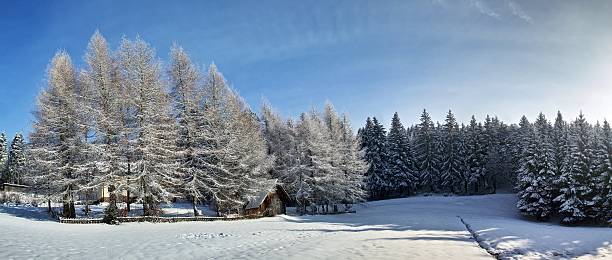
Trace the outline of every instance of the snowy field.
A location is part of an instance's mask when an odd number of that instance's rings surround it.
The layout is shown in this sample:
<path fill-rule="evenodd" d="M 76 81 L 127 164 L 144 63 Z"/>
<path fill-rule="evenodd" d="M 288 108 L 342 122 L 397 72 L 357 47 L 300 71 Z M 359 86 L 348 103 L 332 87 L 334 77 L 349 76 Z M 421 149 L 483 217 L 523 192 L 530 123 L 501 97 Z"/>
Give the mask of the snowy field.
<path fill-rule="evenodd" d="M 475 242 L 458 216 L 464 219 L 483 241 L 482 245 L 491 247 L 490 251 L 508 259 L 558 259 L 569 258 L 592 259 L 612 259 L 612 228 L 563 227 L 556 224 L 531 222 L 520 217 L 514 208 L 515 194 L 464 197 L 416 197 L 375 202 L 357 208 L 358 214 L 319 216 L 287 216 L 230 222 L 190 222 L 166 224 L 138 223 L 127 223 L 117 226 L 110 226 L 102 224 L 79 225 L 61 224 L 48 220 L 38 209 L 0 206 L 0 259 L 214 259 L 444 259 L 494 259 Z"/>

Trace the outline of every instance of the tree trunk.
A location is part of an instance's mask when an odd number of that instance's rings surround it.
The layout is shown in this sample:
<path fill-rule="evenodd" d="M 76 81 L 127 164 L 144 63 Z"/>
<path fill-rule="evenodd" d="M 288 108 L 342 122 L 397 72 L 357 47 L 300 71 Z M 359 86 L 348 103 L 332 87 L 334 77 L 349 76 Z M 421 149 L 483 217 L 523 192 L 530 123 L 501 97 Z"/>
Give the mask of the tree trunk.
<path fill-rule="evenodd" d="M 63 206 L 63 210 L 62 215 L 66 218 L 74 218 L 76 217 L 75 214 L 74 202 L 70 195 L 65 195 L 64 198 Z"/>
<path fill-rule="evenodd" d="M 86 192 L 85 199 L 85 214 L 88 218 L 90 215 L 90 207 L 89 202 L 90 192 Z"/>
<path fill-rule="evenodd" d="M 130 192 L 128 188 L 127 192 L 126 203 L 126 211 L 129 212 L 130 210 L 130 203 L 131 205 L 130 197 Z"/>
<path fill-rule="evenodd" d="M 196 218 L 199 214 L 196 207 L 196 203 L 195 199 L 192 199 L 192 204 L 194 215 Z"/>
<path fill-rule="evenodd" d="M 127 192 L 126 207 L 126 211 L 129 213 L 131 209 L 130 206 L 130 197 L 129 182 L 129 178 L 128 176 L 127 185 Z M 131 162 L 130 164 L 129 159 L 128 157 L 127 174 L 129 177 L 131 174 Z"/>
<path fill-rule="evenodd" d="M 491 193 L 495 194 L 496 193 L 497 185 L 497 181 L 495 178 L 493 181 L 493 192 Z"/>

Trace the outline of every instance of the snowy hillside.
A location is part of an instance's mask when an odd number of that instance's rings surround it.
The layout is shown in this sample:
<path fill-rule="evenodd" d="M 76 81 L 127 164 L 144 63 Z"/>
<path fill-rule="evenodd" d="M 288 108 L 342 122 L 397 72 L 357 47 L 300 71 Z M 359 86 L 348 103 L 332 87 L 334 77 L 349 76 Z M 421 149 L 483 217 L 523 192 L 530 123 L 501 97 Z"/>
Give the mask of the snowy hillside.
<path fill-rule="evenodd" d="M 208 258 L 221 259 L 387 259 L 493 259 L 490 255 L 475 243 L 458 216 L 464 219 L 484 242 L 492 247 L 492 252 L 499 252 L 502 257 L 513 259 L 567 258 L 572 257 L 606 259 L 612 258 L 612 228 L 561 227 L 555 224 L 530 222 L 521 218 L 514 208 L 515 195 L 510 194 L 496 195 L 461 197 L 415 197 L 374 202 L 358 208 L 358 214 L 318 216 L 287 216 L 230 222 L 192 222 L 168 224 L 132 223 L 113 226 L 100 224 L 84 225 L 61 224 L 48 220 L 35 209 L 8 207 L 0 207 L 0 259 L 53 258 L 84 259 L 204 259 Z"/>

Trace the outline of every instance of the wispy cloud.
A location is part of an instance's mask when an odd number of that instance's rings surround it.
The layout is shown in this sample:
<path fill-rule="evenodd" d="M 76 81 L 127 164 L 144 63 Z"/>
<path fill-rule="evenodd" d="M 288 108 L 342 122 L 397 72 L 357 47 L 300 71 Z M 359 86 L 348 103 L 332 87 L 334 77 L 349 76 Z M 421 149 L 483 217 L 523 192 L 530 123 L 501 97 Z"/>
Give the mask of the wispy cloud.
<path fill-rule="evenodd" d="M 479 0 L 470 0 L 470 4 L 476 8 L 481 14 L 486 15 L 492 17 L 496 19 L 501 19 L 501 17 L 498 13 L 491 9 L 488 5 L 483 2 Z"/>
<path fill-rule="evenodd" d="M 507 0 L 507 5 L 513 15 L 529 23 L 532 23 L 533 21 L 532 17 L 527 14 L 519 4 L 511 0 Z"/>

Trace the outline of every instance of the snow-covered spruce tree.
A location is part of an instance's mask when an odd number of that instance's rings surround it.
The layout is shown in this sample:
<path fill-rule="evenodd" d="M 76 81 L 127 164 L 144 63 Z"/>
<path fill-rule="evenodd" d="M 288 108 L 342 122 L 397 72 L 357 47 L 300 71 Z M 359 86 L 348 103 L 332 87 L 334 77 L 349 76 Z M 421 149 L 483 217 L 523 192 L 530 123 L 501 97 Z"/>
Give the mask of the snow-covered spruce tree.
<path fill-rule="evenodd" d="M 551 135 L 551 142 L 553 153 L 553 170 L 554 174 L 552 186 L 553 190 L 553 199 L 560 195 L 559 189 L 560 189 L 559 185 L 560 177 L 563 173 L 568 170 L 569 141 L 569 135 L 567 123 L 564 120 L 560 111 L 558 111 L 555 120 L 552 130 Z M 560 205 L 555 205 L 556 208 Z"/>
<path fill-rule="evenodd" d="M 484 179 L 484 187 L 487 192 L 495 193 L 498 179 L 504 175 L 510 164 L 505 162 L 507 148 L 504 144 L 508 137 L 501 136 L 505 133 L 503 132 L 504 124 L 496 117 L 490 117 L 488 114 L 485 119 L 484 128 L 484 139 L 486 155 L 486 160 L 485 165 L 486 169 Z"/>
<path fill-rule="evenodd" d="M 8 172 L 6 171 L 8 159 L 8 152 L 7 139 L 5 133 L 0 133 L 0 181 L 5 182 L 7 182 L 8 176 L 7 177 Z"/>
<path fill-rule="evenodd" d="M 439 169 L 437 168 L 439 164 L 437 155 L 435 149 L 435 127 L 429 115 L 426 110 L 423 110 L 420 121 L 415 130 L 415 158 L 418 165 L 420 186 L 428 188 L 430 192 L 437 191 L 437 185 L 439 178 Z"/>
<path fill-rule="evenodd" d="M 23 137 L 21 133 L 17 133 L 11 143 L 8 161 L 8 177 L 6 180 L 7 182 L 17 184 L 23 184 L 23 181 L 26 169 L 26 149 Z"/>
<path fill-rule="evenodd" d="M 491 124 L 492 134 L 490 135 L 490 139 L 487 151 L 487 172 L 489 173 L 487 177 L 487 182 L 492 193 L 497 193 L 498 181 L 502 181 L 506 183 L 512 183 L 514 173 L 512 173 L 512 141 L 511 128 L 496 117 L 494 117 Z"/>
<path fill-rule="evenodd" d="M 415 163 L 411 149 L 411 145 L 408 138 L 406 130 L 402 124 L 398 115 L 397 112 L 393 116 L 386 143 L 387 151 L 387 163 L 386 182 L 390 184 L 391 191 L 395 193 L 410 195 L 413 193 L 418 181 Z"/>
<path fill-rule="evenodd" d="M 64 202 L 63 216 L 68 217 L 75 217 L 74 203 L 76 193 L 83 184 L 83 176 L 87 176 L 91 165 L 87 157 L 89 153 L 89 147 L 86 140 L 87 127 L 84 123 L 82 101 L 83 90 L 77 81 L 76 75 L 70 58 L 67 53 L 59 51 L 52 60 L 48 72 L 48 87 L 39 96 L 37 110 L 35 114 L 36 118 L 30 138 L 31 147 L 33 156 L 39 166 L 35 168 L 41 171 L 34 179 L 36 184 L 47 187 L 49 195 Z"/>
<path fill-rule="evenodd" d="M 469 170 L 469 157 L 470 151 L 467 136 L 467 130 L 466 126 L 462 123 L 459 131 L 458 140 L 458 147 L 457 152 L 459 156 L 460 168 L 459 166 L 460 172 L 459 176 L 463 194 L 468 194 L 469 192 L 470 171 Z"/>
<path fill-rule="evenodd" d="M 366 121 L 366 128 L 364 128 L 362 135 L 365 152 L 365 159 L 369 166 L 368 170 L 366 173 L 366 186 L 372 199 L 378 199 L 382 197 L 387 185 L 385 182 L 384 175 L 387 169 L 386 162 L 386 158 L 387 154 L 385 145 L 386 135 L 384 128 L 375 117 L 370 122 Z"/>
<path fill-rule="evenodd" d="M 442 181 L 441 177 L 443 166 L 443 159 L 445 151 L 445 139 L 442 125 L 437 121 L 435 125 L 434 132 L 434 152 L 435 160 L 436 164 L 434 164 L 435 168 L 438 173 L 437 181 L 435 183 L 437 191 L 440 192 L 443 190 L 444 186 L 442 185 Z"/>
<path fill-rule="evenodd" d="M 462 159 L 459 151 L 460 145 L 459 127 L 451 110 L 449 110 L 446 118 L 445 123 L 442 127 L 443 148 L 444 147 L 442 156 L 441 179 L 441 185 L 443 189 L 448 190 L 455 194 L 455 189 L 461 181 Z"/>
<path fill-rule="evenodd" d="M 199 161 L 198 156 L 198 151 L 201 145 L 200 128 L 203 123 L 202 113 L 200 105 L 202 100 L 200 83 L 201 77 L 200 73 L 194 64 L 192 63 L 187 54 L 181 47 L 173 46 L 170 53 L 171 61 L 168 71 L 170 82 L 170 94 L 173 100 L 173 113 L 178 125 L 177 149 L 178 166 L 177 170 L 179 177 L 182 181 L 177 183 L 179 189 L 186 197 L 192 201 L 194 215 L 198 216 L 198 211 L 196 205 L 204 200 L 211 192 L 211 187 L 212 183 L 209 176 Z"/>
<path fill-rule="evenodd" d="M 176 151 L 176 127 L 175 122 L 171 115 L 170 99 L 164 88 L 161 78 L 160 65 L 151 47 L 138 37 L 135 41 L 124 39 L 121 44 L 119 51 L 119 68 L 122 81 L 131 99 L 129 110 L 128 138 L 132 148 L 131 168 L 133 172 L 127 179 L 128 189 L 138 191 L 143 204 L 143 215 L 157 215 L 159 211 L 159 203 L 168 202 L 176 196 L 175 185 L 178 181 L 175 174 L 176 166 L 176 160 L 174 155 Z"/>
<path fill-rule="evenodd" d="M 525 115 L 523 115 L 520 120 L 518 126 L 514 127 L 511 133 L 511 144 L 512 164 L 511 162 L 512 172 L 516 173 L 512 177 L 512 183 L 518 183 L 518 178 L 517 174 L 519 171 L 520 165 L 520 161 L 522 157 L 524 150 L 528 144 L 528 137 L 530 136 L 532 129 L 532 124 L 530 123 Z"/>
<path fill-rule="evenodd" d="M 597 145 L 596 152 L 597 160 L 596 173 L 599 179 L 598 181 L 599 201 L 597 217 L 599 221 L 612 225 L 612 133 L 610 125 L 607 121 L 604 121 L 601 132 L 597 139 Z"/>
<path fill-rule="evenodd" d="M 552 179 L 554 176 L 554 170 L 553 155 L 550 140 L 550 135 L 551 127 L 542 113 L 540 113 L 528 138 L 528 145 L 525 149 L 522 157 L 518 175 L 518 198 L 517 207 L 524 215 L 536 217 L 539 220 L 546 220 L 553 212 L 552 201 L 553 197 L 552 188 Z"/>
<path fill-rule="evenodd" d="M 562 222 L 566 224 L 573 224 L 596 217 L 596 213 L 593 209 L 596 202 L 596 177 L 594 169 L 595 160 L 592 128 L 581 113 L 570 127 L 570 151 L 568 164 L 568 168 L 560 177 L 560 195 L 554 200 L 560 203 L 559 213 L 563 216 Z"/>
<path fill-rule="evenodd" d="M 474 116 L 472 117 L 466 133 L 468 150 L 469 150 L 467 158 L 467 170 L 469 173 L 469 183 L 474 187 L 473 192 L 477 194 L 481 192 L 482 181 L 486 173 L 486 145 L 484 144 L 485 140 L 483 134 L 482 135 L 483 129 L 482 124 L 478 123 L 477 122 Z"/>
<path fill-rule="evenodd" d="M 609 189 L 608 185 L 612 167 L 609 154 L 609 141 L 610 131 L 608 121 L 604 121 L 603 127 L 598 121 L 593 129 L 593 147 L 594 163 L 593 168 L 595 179 L 595 195 L 593 199 L 594 203 L 591 210 L 593 211 L 594 219 L 603 223 L 608 222 L 608 216 L 610 211 L 608 199 L 609 193 Z"/>

